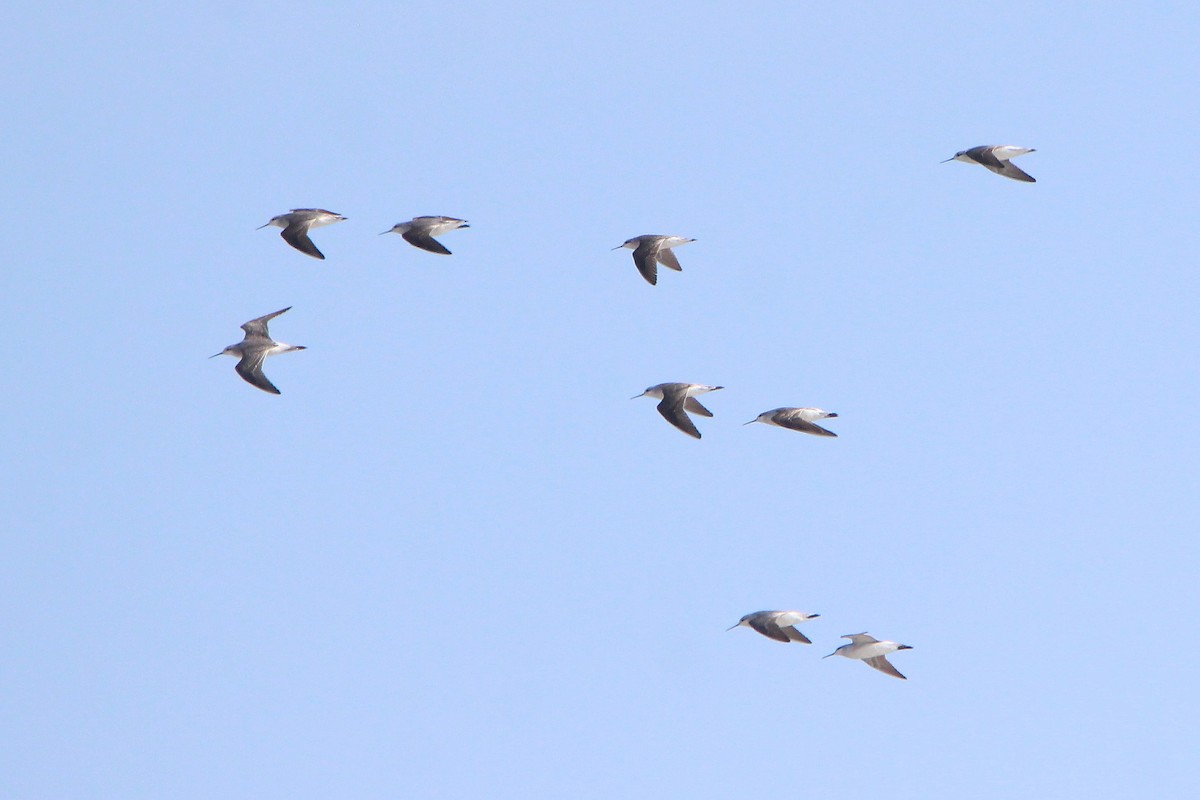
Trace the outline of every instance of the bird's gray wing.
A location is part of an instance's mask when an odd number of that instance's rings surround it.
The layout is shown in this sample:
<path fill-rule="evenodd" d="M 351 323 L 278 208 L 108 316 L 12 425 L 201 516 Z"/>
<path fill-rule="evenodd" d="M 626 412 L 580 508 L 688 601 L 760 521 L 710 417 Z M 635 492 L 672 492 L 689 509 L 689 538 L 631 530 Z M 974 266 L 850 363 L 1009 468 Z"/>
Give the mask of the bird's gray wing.
<path fill-rule="evenodd" d="M 790 641 L 799 642 L 807 644 L 812 644 L 811 640 L 809 639 L 794 626 L 788 626 L 782 627 L 780 629 Z"/>
<path fill-rule="evenodd" d="M 759 633 L 772 639 L 786 643 L 790 641 L 788 635 L 777 625 L 769 619 L 763 618 L 759 618 L 748 621 L 750 626 Z"/>
<path fill-rule="evenodd" d="M 845 638 L 850 639 L 852 643 L 856 644 L 871 643 L 875 643 L 879 641 L 878 639 L 864 632 L 864 633 L 845 635 L 840 638 Z"/>
<path fill-rule="evenodd" d="M 657 255 L 657 261 L 666 267 L 678 271 L 683 271 L 676 256 L 670 248 L 659 248 Z"/>
<path fill-rule="evenodd" d="M 235 367 L 236 371 L 245 381 L 262 390 L 277 395 L 282 393 L 266 378 L 262 371 L 262 366 L 266 356 L 266 349 L 256 349 L 245 354 Z"/>
<path fill-rule="evenodd" d="M 1031 176 L 1009 160 L 1010 161 L 999 161 L 999 168 L 986 165 L 994 172 L 1008 178 L 1025 182 L 1036 182 L 1036 180 Z"/>
<path fill-rule="evenodd" d="M 292 307 L 288 307 L 280 310 L 249 321 L 240 326 L 245 333 L 247 339 L 256 336 L 260 336 L 269 340 L 268 327 L 268 322 L 278 316 L 288 311 Z"/>
<path fill-rule="evenodd" d="M 694 397 L 688 397 L 684 402 L 684 407 L 685 411 L 698 414 L 710 418 L 714 416 L 711 411 L 706 408 Z"/>
<path fill-rule="evenodd" d="M 874 657 L 863 659 L 866 664 L 879 671 L 897 678 L 906 680 L 906 677 L 887 661 L 886 657 L 881 655 Z"/>
<path fill-rule="evenodd" d="M 684 403 L 681 398 L 665 396 L 663 400 L 657 405 L 657 409 L 662 416 L 675 427 L 694 438 L 701 439 L 701 434 L 684 409 Z"/>
<path fill-rule="evenodd" d="M 966 154 L 978 163 L 994 171 L 1001 166 L 1000 158 L 996 157 L 992 146 L 977 146 L 967 150 Z"/>
<path fill-rule="evenodd" d="M 777 416 L 775 421 L 778 424 L 789 429 L 815 435 L 831 437 L 837 437 L 837 434 L 820 426 L 797 417 Z"/>
<path fill-rule="evenodd" d="M 403 233 L 402 237 L 412 245 L 421 249 L 438 254 L 450 255 L 451 251 L 423 230 L 417 229 L 412 229 Z"/>
<path fill-rule="evenodd" d="M 318 259 L 324 260 L 325 256 L 319 251 L 308 236 L 308 226 L 291 223 L 281 231 L 281 237 L 290 245 L 301 252 Z"/>
<path fill-rule="evenodd" d="M 657 285 L 657 265 L 660 248 L 658 242 L 643 240 L 633 252 L 633 259 L 639 271 L 646 281 L 652 285 Z"/>

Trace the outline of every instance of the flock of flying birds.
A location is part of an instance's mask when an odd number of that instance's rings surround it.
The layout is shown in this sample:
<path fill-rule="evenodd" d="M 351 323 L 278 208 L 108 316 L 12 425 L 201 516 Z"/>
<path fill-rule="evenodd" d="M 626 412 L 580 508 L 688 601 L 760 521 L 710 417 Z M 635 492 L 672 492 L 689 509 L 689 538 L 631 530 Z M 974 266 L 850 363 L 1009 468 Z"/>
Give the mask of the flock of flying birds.
<path fill-rule="evenodd" d="M 911 646 L 885 640 L 879 640 L 864 632 L 840 637 L 852 640 L 824 657 L 840 656 L 862 661 L 872 668 L 902 680 L 907 680 L 887 659 L 887 655 L 900 650 L 912 649 Z M 810 640 L 794 626 L 820 616 L 798 611 L 759 611 L 743 616 L 730 630 L 743 626 L 749 627 L 767 637 L 784 643 L 793 642 L 812 644 Z"/>
<path fill-rule="evenodd" d="M 281 393 L 262 372 L 266 357 L 307 348 L 275 341 L 269 336 L 268 322 L 289 310 L 291 306 L 243 323 L 244 339 L 212 356 L 228 355 L 239 358 L 235 370 L 247 383 L 273 395 Z M 702 437 L 689 413 L 711 418 L 713 414 L 696 399 L 696 395 L 718 390 L 724 387 L 699 384 L 672 382 L 654 385 L 632 398 L 649 397 L 660 400 L 656 409 L 672 426 L 697 439 Z M 652 285 L 657 285 L 659 265 L 678 272 L 683 270 L 672 249 L 696 241 L 690 238 L 666 235 L 638 235 L 612 249 L 632 249 L 633 260 L 641 276 Z M 279 227 L 281 237 L 297 251 L 324 261 L 325 257 L 308 236 L 310 230 L 345 220 L 345 216 L 321 209 L 295 209 L 272 218 L 261 227 Z M 397 233 L 415 247 L 443 256 L 452 252 L 434 237 L 469 226 L 466 220 L 443 216 L 420 216 L 397 224 L 380 234 Z M 1009 145 L 983 145 L 960 151 L 942 163 L 953 161 L 978 164 L 999 175 L 1017 181 L 1032 183 L 1036 180 L 1010 161 L 1035 149 Z M 794 611 L 760 611 L 745 615 L 734 627 L 747 626 L 777 641 L 812 644 L 795 626 L 820 615 Z M 841 637 L 851 640 L 830 654 L 858 660 L 894 678 L 906 678 L 887 661 L 886 655 L 912 647 L 875 638 L 864 632 Z M 745 425 L 759 422 L 822 437 L 838 436 L 815 422 L 834 417 L 838 414 L 811 407 L 782 407 L 763 412 Z"/>

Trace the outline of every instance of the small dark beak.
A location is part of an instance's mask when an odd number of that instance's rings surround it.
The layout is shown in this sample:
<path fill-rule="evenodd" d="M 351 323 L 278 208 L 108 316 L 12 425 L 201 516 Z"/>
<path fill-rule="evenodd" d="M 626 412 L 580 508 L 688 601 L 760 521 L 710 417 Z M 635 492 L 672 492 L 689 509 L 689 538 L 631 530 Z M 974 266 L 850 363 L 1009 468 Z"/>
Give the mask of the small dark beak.
<path fill-rule="evenodd" d="M 611 248 L 612 250 L 621 249 L 624 247 L 624 244 Z"/>
<path fill-rule="evenodd" d="M 837 418 L 838 414 L 834 412 L 832 412 L 828 414 L 829 419 L 830 418 Z"/>
<path fill-rule="evenodd" d="M 897 650 L 912 649 L 914 648 L 912 646 L 904 645 L 900 645 Z"/>
<path fill-rule="evenodd" d="M 750 422 L 743 423 L 743 425 L 747 425 L 752 424 L 758 421 L 757 417 L 756 419 L 749 421 Z"/>
<path fill-rule="evenodd" d="M 938 163 L 947 163 L 955 160 L 955 156 L 940 162 Z"/>
<path fill-rule="evenodd" d="M 222 352 L 215 354 L 209 357 L 210 359 L 213 358 L 217 357 L 224 354 L 223 350 Z"/>
<path fill-rule="evenodd" d="M 817 618 L 821 616 L 820 614 L 811 614 L 809 619 L 813 618 Z"/>
<path fill-rule="evenodd" d="M 270 225 L 271 223 L 269 222 L 263 225 L 257 227 L 256 230 L 264 228 Z"/>
<path fill-rule="evenodd" d="M 741 623 L 740 622 L 726 629 L 727 631 L 735 629 L 735 628 L 740 627 Z"/>
<path fill-rule="evenodd" d="M 383 232 L 378 235 L 385 235 L 392 232 L 392 228 L 388 230 Z"/>

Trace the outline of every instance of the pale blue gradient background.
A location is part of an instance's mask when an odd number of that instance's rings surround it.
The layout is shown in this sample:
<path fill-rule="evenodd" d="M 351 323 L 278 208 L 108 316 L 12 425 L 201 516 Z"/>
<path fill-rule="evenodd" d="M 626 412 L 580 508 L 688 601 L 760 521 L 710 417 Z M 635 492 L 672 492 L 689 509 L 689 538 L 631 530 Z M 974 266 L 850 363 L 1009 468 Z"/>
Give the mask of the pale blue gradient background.
<path fill-rule="evenodd" d="M 294 2 L 148 11 L 139 4 L 10 6 L 0 38 L 4 118 L 3 421 L 0 798 L 954 798 L 1190 796 L 1195 789 L 1197 498 L 1197 97 L 1199 11 L 1194 4 L 972 3 L 325 4 Z M 271 333 L 308 349 L 267 362 L 281 398 L 249 388 L 215 352 L 240 339 L 242 321 L 293 304 Z M 670 428 L 638 391 L 668 380 L 721 384 L 699 443 Z M 724 629 L 750 610 L 794 607 L 820 613 L 809 649 Z M 350 218 L 313 234 L 328 261 L 305 258 L 258 224 L 294 206 L 324 206 Z M 657 287 L 646 286 L 618 242 L 642 232 L 696 236 Z M 473 228 L 443 238 L 455 255 L 440 258 L 376 233 L 416 213 L 464 216 Z M 907 684 L 824 654 L 861 629 L 915 646 L 894 659 Z M 817 405 L 839 412 L 834 441 L 741 423 L 776 405 Z M 1037 147 L 1019 163 L 1039 181 L 1027 186 L 942 158 L 983 142 Z"/>

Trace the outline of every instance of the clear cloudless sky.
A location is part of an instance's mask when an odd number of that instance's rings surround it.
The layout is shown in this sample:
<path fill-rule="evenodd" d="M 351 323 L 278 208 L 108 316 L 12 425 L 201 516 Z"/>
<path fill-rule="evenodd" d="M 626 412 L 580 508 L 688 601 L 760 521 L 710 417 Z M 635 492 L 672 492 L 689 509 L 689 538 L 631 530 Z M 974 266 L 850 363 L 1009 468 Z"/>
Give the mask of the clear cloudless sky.
<path fill-rule="evenodd" d="M 1200 11 L 1194 3 L 311 3 L 10 4 L 0 36 L 5 266 L 0 272 L 2 486 L 0 594 L 0 798 L 236 798 L 1176 798 L 1195 792 L 1197 552 L 1197 147 Z M 307 349 L 266 362 L 280 397 L 251 388 L 214 352 L 241 339 L 240 323 L 290 305 L 270 333 Z M 665 380 L 717 384 L 700 442 L 674 431 L 637 392 Z M 329 260 L 308 259 L 260 224 L 291 208 L 317 206 L 349 217 L 312 235 Z M 814 611 L 810 648 L 725 629 L 748 611 L 777 608 Z M 644 232 L 696 237 L 652 288 L 615 244 Z M 377 233 L 421 213 L 466 217 L 472 227 L 442 237 L 454 256 L 436 256 Z M 825 653 L 862 630 L 915 647 L 892 657 L 907 683 Z M 1038 180 L 1024 185 L 945 158 L 972 145 L 1006 143 L 1038 148 L 1017 162 Z M 836 410 L 835 440 L 742 423 L 778 405 Z"/>

